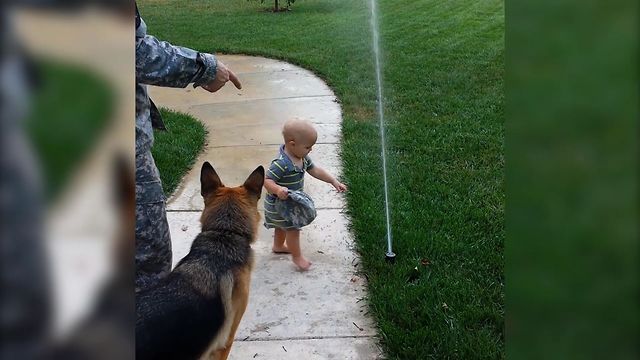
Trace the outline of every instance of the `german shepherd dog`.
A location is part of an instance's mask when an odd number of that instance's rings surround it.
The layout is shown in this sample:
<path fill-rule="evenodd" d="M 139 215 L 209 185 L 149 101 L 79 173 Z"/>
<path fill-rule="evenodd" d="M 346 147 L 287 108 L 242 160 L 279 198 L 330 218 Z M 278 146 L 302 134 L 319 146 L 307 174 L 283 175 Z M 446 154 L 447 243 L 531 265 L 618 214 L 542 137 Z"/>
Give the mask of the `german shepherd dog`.
<path fill-rule="evenodd" d="M 136 304 L 136 359 L 227 359 L 235 334 L 248 302 L 253 255 L 250 245 L 256 239 L 260 218 L 257 208 L 264 180 L 264 169 L 261 165 L 253 171 L 242 186 L 231 188 L 224 186 L 213 167 L 206 161 L 201 168 L 201 194 L 204 199 L 205 206 L 201 216 L 201 233 L 196 237 L 188 254 L 182 259 L 168 276 L 137 295 Z"/>

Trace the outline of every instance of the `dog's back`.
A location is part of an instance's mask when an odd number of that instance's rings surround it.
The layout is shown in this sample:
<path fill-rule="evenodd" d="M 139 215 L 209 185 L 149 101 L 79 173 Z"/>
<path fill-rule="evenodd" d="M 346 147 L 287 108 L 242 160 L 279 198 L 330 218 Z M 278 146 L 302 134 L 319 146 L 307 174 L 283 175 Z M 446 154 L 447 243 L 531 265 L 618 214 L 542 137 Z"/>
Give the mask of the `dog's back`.
<path fill-rule="evenodd" d="M 257 213 L 257 200 L 264 176 L 264 170 L 260 167 L 255 176 L 256 182 L 251 188 L 250 194 L 258 191 L 257 197 L 248 202 L 241 196 L 247 191 L 234 193 L 233 189 L 217 190 L 225 186 L 220 183 L 211 190 L 206 182 L 202 183 L 205 208 L 201 219 L 203 230 L 194 241 L 190 251 L 167 277 L 151 287 L 139 293 L 136 300 L 136 359 L 198 359 L 204 355 L 229 348 L 247 302 L 249 279 L 253 258 L 250 244 L 254 241 L 259 217 Z"/>

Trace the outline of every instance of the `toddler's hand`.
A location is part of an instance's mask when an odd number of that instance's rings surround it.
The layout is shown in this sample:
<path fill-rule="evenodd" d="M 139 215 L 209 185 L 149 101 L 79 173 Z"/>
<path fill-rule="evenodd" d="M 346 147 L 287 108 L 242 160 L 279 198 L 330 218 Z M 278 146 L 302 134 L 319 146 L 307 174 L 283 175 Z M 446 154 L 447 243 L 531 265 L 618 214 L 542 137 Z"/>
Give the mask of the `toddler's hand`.
<path fill-rule="evenodd" d="M 340 181 L 336 181 L 332 184 L 338 192 L 343 192 L 347 191 L 347 187 L 345 184 L 338 182 Z"/>
<path fill-rule="evenodd" d="M 277 195 L 279 199 L 284 200 L 288 198 L 288 188 L 286 187 L 280 187 L 277 193 L 275 194 Z"/>

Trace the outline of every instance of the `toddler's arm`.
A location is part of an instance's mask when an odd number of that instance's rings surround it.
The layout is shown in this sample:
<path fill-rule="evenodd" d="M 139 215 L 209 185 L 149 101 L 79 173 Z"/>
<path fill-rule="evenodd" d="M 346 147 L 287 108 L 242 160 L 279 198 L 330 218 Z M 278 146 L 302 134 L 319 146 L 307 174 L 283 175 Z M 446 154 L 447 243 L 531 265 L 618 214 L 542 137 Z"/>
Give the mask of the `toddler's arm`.
<path fill-rule="evenodd" d="M 287 198 L 288 196 L 288 189 L 285 187 L 279 185 L 273 180 L 269 178 L 265 178 L 264 185 L 265 189 L 270 193 L 275 194 L 279 198 L 283 200 Z"/>
<path fill-rule="evenodd" d="M 310 175 L 320 180 L 328 183 L 334 186 L 335 189 L 339 192 L 343 192 L 347 190 L 347 186 L 337 180 L 330 174 L 322 168 L 317 165 L 307 170 Z"/>

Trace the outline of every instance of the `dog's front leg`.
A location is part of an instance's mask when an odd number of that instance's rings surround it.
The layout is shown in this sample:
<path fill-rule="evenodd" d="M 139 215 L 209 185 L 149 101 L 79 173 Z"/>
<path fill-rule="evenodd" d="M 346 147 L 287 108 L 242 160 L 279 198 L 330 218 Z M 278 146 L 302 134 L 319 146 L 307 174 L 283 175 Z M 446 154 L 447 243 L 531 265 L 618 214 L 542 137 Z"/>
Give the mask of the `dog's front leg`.
<path fill-rule="evenodd" d="M 235 314 L 228 338 L 224 348 L 214 352 L 212 359 L 215 360 L 225 360 L 228 358 L 232 345 L 234 341 L 235 335 L 247 306 L 248 302 L 250 286 L 250 279 L 251 271 L 250 267 L 245 269 L 241 270 L 237 277 L 237 281 L 235 282 L 232 297 L 234 306 Z"/>

